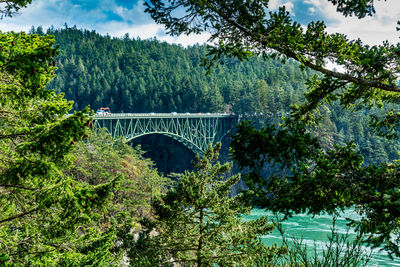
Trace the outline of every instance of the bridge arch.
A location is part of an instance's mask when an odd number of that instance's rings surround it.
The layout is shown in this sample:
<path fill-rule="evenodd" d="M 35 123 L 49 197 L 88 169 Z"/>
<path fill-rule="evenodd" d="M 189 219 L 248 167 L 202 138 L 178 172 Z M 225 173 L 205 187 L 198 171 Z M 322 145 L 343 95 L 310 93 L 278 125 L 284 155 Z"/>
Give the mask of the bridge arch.
<path fill-rule="evenodd" d="M 187 147 L 193 152 L 196 154 L 196 153 L 200 153 L 201 155 L 202 151 L 200 147 L 199 147 L 194 143 L 192 141 L 185 138 L 176 134 L 172 134 L 167 132 L 147 132 L 149 133 L 145 133 L 131 137 L 125 138 L 126 142 L 128 142 L 137 138 L 139 138 L 148 135 L 157 134 L 166 136 L 178 141 Z"/>
<path fill-rule="evenodd" d="M 129 141 L 142 136 L 152 134 L 161 134 L 172 138 L 182 143 L 195 153 L 203 153 L 210 143 L 213 144 L 222 140 L 225 135 L 238 123 L 238 117 L 226 114 L 200 114 L 156 113 L 121 113 L 119 114 L 102 114 L 94 116 L 94 124 L 95 128 L 106 128 L 109 133 L 114 137 L 119 136 Z"/>

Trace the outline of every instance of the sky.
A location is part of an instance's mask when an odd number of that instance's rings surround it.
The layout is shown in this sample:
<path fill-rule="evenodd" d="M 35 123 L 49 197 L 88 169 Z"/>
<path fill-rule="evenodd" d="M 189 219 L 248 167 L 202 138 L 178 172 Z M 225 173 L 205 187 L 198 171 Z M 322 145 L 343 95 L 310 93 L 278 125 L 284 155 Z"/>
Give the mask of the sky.
<path fill-rule="evenodd" d="M 83 29 L 94 30 L 102 34 L 109 34 L 110 36 L 121 37 L 128 33 L 130 37 L 135 38 L 140 37 L 141 39 L 154 38 L 171 43 L 176 43 L 186 46 L 206 42 L 209 36 L 208 34 L 173 37 L 167 35 L 162 25 L 155 24 L 149 15 L 144 12 L 144 5 L 142 0 L 32 0 L 32 4 L 21 10 L 17 16 L 0 20 L 0 31 L 28 31 L 33 26 L 41 26 L 45 29 L 51 26 L 58 28 L 64 27 L 65 23 L 70 27 L 75 26 Z M 270 0 L 269 8 L 274 11 L 280 6 L 284 5 L 291 14 L 293 19 L 305 25 L 312 20 L 324 20 L 328 26 L 327 31 L 331 33 L 336 32 L 344 33 L 351 39 L 359 38 L 364 42 L 371 45 L 381 44 L 385 39 L 392 43 L 398 43 L 400 35 L 396 30 L 397 21 L 400 20 L 400 0 L 375 0 L 376 16 L 359 19 L 353 17 L 347 18 L 336 12 L 336 8 L 327 0 Z"/>

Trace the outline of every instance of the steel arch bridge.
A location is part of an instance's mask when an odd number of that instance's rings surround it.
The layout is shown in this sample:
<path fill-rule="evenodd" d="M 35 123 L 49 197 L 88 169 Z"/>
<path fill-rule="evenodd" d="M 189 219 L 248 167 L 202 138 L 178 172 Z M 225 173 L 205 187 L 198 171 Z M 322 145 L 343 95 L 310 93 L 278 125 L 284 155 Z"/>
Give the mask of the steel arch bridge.
<path fill-rule="evenodd" d="M 238 116 L 226 114 L 222 114 L 216 113 L 212 114 L 174 113 L 126 113 L 104 114 L 96 114 L 94 117 L 94 129 L 105 128 L 114 137 L 119 136 L 127 141 L 149 134 L 160 134 L 168 136 L 182 143 L 195 153 L 201 154 L 207 148 L 210 143 L 213 144 L 222 141 L 223 137 L 238 123 Z"/>

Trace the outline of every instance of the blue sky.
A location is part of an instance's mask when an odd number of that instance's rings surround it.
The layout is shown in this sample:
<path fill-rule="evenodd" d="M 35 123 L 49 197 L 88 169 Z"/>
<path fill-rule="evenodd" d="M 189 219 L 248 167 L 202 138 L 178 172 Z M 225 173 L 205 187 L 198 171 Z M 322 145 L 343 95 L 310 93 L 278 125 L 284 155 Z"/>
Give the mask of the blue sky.
<path fill-rule="evenodd" d="M 138 37 L 145 39 L 154 37 L 172 43 L 179 43 L 183 45 L 188 45 L 205 42 L 208 38 L 207 34 L 195 36 L 187 36 L 173 37 L 166 35 L 163 27 L 154 23 L 148 14 L 144 14 L 143 0 L 33 0 L 31 5 L 21 11 L 17 17 L 0 20 L 0 30 L 28 31 L 33 26 L 41 26 L 45 29 L 50 26 L 61 27 L 66 23 L 70 26 L 92 30 L 95 30 L 100 33 L 119 37 L 127 33 L 132 37 Z M 400 34 L 395 31 L 397 20 L 400 20 L 400 0 L 375 1 L 377 13 L 374 17 L 369 17 L 361 20 L 354 18 L 345 18 L 335 11 L 335 7 L 326 0 L 270 0 L 270 7 L 273 11 L 283 4 L 290 11 L 294 19 L 304 24 L 312 20 L 322 19 L 326 21 L 329 32 L 341 32 L 347 34 L 351 39 L 360 38 L 365 42 L 371 44 L 381 44 L 385 39 L 393 43 L 398 43 Z"/>

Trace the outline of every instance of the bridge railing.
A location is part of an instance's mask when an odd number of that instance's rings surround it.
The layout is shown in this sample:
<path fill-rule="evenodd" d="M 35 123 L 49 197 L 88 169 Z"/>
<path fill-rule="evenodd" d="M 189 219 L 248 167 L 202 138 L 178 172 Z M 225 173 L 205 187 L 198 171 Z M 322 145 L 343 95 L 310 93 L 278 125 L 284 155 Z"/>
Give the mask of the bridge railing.
<path fill-rule="evenodd" d="M 97 119 L 118 118 L 161 118 L 159 117 L 166 118 L 175 118 L 173 117 L 182 118 L 205 118 L 207 117 L 222 118 L 237 117 L 237 115 L 225 113 L 178 113 L 172 112 L 174 113 L 112 113 L 96 114 L 93 116 Z"/>

